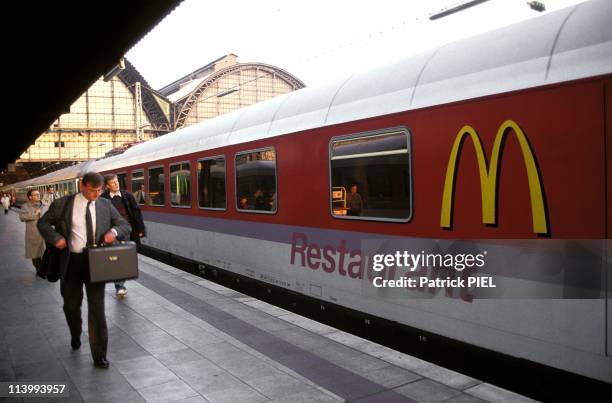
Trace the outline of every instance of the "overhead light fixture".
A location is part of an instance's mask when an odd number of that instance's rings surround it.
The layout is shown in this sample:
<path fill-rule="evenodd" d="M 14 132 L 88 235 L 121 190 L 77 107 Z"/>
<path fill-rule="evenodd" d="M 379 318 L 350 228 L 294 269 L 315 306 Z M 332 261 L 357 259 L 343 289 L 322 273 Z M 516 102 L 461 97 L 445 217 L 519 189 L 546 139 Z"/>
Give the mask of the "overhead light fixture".
<path fill-rule="evenodd" d="M 530 8 L 536 11 L 541 12 L 545 11 L 545 4 L 539 1 L 531 1 L 526 3 L 527 4 L 531 7 Z"/>
<path fill-rule="evenodd" d="M 472 0 L 463 2 L 442 10 L 429 16 L 429 20 L 434 20 L 456 13 L 463 10 L 474 6 L 489 0 Z"/>
<path fill-rule="evenodd" d="M 238 86 L 234 86 L 234 87 L 227 89 L 221 91 L 216 94 L 217 97 L 222 97 L 234 92 L 238 91 L 241 88 Z"/>

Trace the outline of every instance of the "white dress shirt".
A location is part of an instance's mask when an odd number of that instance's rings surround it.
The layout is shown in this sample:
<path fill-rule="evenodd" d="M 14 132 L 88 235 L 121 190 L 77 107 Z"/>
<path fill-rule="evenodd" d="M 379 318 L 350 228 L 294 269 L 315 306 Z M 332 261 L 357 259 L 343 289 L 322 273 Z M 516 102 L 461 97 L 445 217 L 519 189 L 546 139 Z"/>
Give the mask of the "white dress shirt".
<path fill-rule="evenodd" d="M 82 193 L 78 193 L 74 198 L 74 203 L 72 215 L 72 231 L 70 245 L 70 251 L 76 253 L 82 253 L 86 245 L 87 241 L 86 218 L 86 209 L 89 201 L 84 197 Z M 92 201 L 89 207 L 92 219 L 92 224 L 94 237 L 95 239 L 96 227 L 96 218 L 95 201 Z"/>
<path fill-rule="evenodd" d="M 116 191 L 118 192 L 110 192 L 110 197 L 111 199 L 116 196 L 122 197 L 121 196 L 121 191 Z"/>

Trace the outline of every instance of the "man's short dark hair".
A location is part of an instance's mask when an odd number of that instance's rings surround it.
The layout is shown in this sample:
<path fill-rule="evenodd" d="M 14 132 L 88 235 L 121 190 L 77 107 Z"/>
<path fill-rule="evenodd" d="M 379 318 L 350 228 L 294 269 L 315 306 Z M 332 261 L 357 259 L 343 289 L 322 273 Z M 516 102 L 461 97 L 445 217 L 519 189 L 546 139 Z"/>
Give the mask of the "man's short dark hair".
<path fill-rule="evenodd" d="M 96 172 L 89 172 L 85 173 L 81 181 L 82 185 L 88 185 L 88 184 L 94 187 L 100 186 L 104 183 L 104 179 L 102 175 Z"/>
<path fill-rule="evenodd" d="M 36 191 L 37 193 L 39 190 L 35 188 L 31 188 L 33 189 L 29 189 L 27 193 L 27 197 L 30 198 L 32 193 Z"/>
<path fill-rule="evenodd" d="M 104 185 L 106 185 L 112 180 L 118 178 L 116 174 L 108 174 L 104 176 Z"/>

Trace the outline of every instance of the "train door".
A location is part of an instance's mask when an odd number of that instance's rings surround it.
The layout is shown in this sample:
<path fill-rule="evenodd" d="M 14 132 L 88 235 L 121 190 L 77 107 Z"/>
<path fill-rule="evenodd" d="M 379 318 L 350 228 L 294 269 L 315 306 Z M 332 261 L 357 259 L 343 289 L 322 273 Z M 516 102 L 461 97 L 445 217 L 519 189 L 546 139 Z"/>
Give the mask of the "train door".
<path fill-rule="evenodd" d="M 612 356 L 612 260 L 611 256 L 612 252 L 612 242 L 611 238 L 612 224 L 612 211 L 610 211 L 610 203 L 612 200 L 612 81 L 605 84 L 604 106 L 606 157 L 606 199 L 607 197 L 606 209 L 607 223 L 606 221 L 607 263 L 607 296 L 606 301 L 607 305 L 606 314 L 607 329 L 606 346 L 606 352 L 608 356 Z"/>

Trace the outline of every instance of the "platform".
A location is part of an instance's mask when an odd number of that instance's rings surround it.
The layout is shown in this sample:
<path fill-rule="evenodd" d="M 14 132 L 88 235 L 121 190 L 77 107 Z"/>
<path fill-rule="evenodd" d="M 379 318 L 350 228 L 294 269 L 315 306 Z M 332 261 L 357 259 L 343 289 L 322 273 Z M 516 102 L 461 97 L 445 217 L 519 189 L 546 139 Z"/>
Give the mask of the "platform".
<path fill-rule="evenodd" d="M 525 397 L 371 342 L 274 306 L 146 257 L 139 256 L 140 278 L 126 283 L 128 293 L 125 299 L 116 299 L 113 285 L 107 285 L 106 307 L 109 335 L 109 369 L 98 369 L 93 366 L 86 335 L 86 298 L 83 307 L 84 331 L 81 350 L 72 351 L 58 284 L 53 284 L 36 277 L 30 261 L 24 258 L 24 226 L 14 210 L 0 218 L 0 382 L 56 381 L 68 383 L 70 397 L 56 398 L 52 402 L 171 402 L 328 402 L 345 401 L 368 402 L 489 402 L 530 401 Z M 38 397 L 22 400 L 40 402 Z"/>

